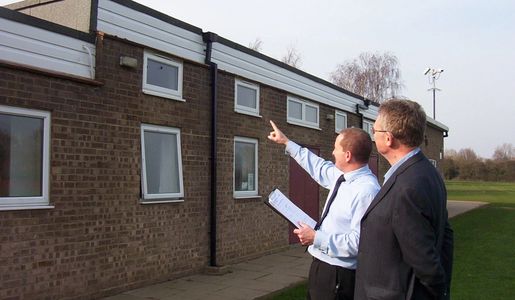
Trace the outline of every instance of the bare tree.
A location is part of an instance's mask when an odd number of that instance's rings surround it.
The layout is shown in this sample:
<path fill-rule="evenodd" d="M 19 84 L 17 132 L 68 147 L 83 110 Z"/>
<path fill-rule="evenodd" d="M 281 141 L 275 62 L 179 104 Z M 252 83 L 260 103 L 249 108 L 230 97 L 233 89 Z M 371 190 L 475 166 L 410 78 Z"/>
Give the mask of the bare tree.
<path fill-rule="evenodd" d="M 496 147 L 492 158 L 495 160 L 504 161 L 511 160 L 515 159 L 515 147 L 510 143 L 505 143 L 501 145 Z"/>
<path fill-rule="evenodd" d="M 469 148 L 463 148 L 465 149 L 460 149 L 457 154 L 457 158 L 458 160 L 469 161 L 478 161 L 482 160 L 480 158 L 473 149 Z"/>
<path fill-rule="evenodd" d="M 300 68 L 301 63 L 302 61 L 300 53 L 299 53 L 294 45 L 290 45 L 287 49 L 287 53 L 282 57 L 281 61 L 295 68 Z"/>
<path fill-rule="evenodd" d="M 388 98 L 397 97 L 402 88 L 401 75 L 398 59 L 395 55 L 389 52 L 383 54 L 363 52 L 359 57 L 351 61 L 347 61 L 337 66 L 336 70 L 331 73 L 330 79 L 334 84 L 367 98 L 375 102 L 379 103 Z"/>
<path fill-rule="evenodd" d="M 263 42 L 262 41 L 260 38 L 256 38 L 253 42 L 249 43 L 248 48 L 249 48 L 255 51 L 260 52 L 262 49 Z"/>

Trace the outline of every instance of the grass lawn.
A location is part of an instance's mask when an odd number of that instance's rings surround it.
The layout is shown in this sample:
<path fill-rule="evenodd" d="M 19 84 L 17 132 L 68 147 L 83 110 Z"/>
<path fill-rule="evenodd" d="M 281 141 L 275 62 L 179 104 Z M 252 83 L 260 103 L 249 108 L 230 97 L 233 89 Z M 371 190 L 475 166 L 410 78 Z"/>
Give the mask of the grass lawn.
<path fill-rule="evenodd" d="M 489 202 L 490 205 L 458 216 L 450 220 L 454 230 L 455 242 L 452 288 L 451 294 L 453 300 L 494 299 L 514 299 L 515 291 L 515 183 L 447 181 L 446 185 L 448 190 L 448 198 L 454 200 L 465 200 Z M 269 299 L 278 300 L 296 300 L 305 299 L 306 284 L 288 290 Z"/>

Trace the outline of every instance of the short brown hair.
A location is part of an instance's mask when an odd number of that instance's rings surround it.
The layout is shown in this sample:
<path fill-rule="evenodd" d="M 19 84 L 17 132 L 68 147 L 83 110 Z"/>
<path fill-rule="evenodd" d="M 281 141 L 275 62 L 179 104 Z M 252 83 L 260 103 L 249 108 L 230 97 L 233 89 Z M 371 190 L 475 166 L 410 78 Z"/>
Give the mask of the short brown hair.
<path fill-rule="evenodd" d="M 382 126 L 384 126 L 383 130 L 390 132 L 393 136 L 403 144 L 410 147 L 417 147 L 422 144 L 424 137 L 426 125 L 426 115 L 422 107 L 416 102 L 409 100 L 391 99 L 382 103 L 379 108 L 379 115 L 383 122 Z"/>
<path fill-rule="evenodd" d="M 372 149 L 372 142 L 369 134 L 363 130 L 358 128 L 349 128 L 343 129 L 340 133 L 343 137 L 340 143 L 343 149 L 351 152 L 356 161 L 362 163 L 368 163 Z"/>

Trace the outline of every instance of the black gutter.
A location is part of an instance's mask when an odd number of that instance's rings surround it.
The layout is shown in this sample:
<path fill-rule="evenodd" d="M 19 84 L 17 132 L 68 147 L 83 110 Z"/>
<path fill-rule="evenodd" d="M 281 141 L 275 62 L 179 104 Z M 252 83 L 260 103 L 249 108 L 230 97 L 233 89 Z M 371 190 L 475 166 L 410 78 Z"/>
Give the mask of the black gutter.
<path fill-rule="evenodd" d="M 210 67 L 212 111 L 211 126 L 211 175 L 210 220 L 210 266 L 215 267 L 217 266 L 216 253 L 217 244 L 216 242 L 217 236 L 216 232 L 217 228 L 217 216 L 216 212 L 217 192 L 217 78 L 218 68 L 217 64 L 211 61 L 212 47 L 212 43 L 217 41 L 218 36 L 212 32 L 203 33 L 203 40 L 206 44 L 206 54 L 205 63 Z"/>

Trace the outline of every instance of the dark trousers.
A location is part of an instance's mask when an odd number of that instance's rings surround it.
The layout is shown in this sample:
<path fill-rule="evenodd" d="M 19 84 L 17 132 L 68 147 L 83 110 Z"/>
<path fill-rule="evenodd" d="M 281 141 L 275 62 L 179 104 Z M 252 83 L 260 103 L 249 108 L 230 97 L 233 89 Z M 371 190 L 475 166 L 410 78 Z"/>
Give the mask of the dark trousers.
<path fill-rule="evenodd" d="M 330 265 L 315 258 L 313 258 L 309 273 L 307 297 L 308 300 L 352 300 L 354 296 L 355 270 L 347 269 L 342 267 Z"/>

